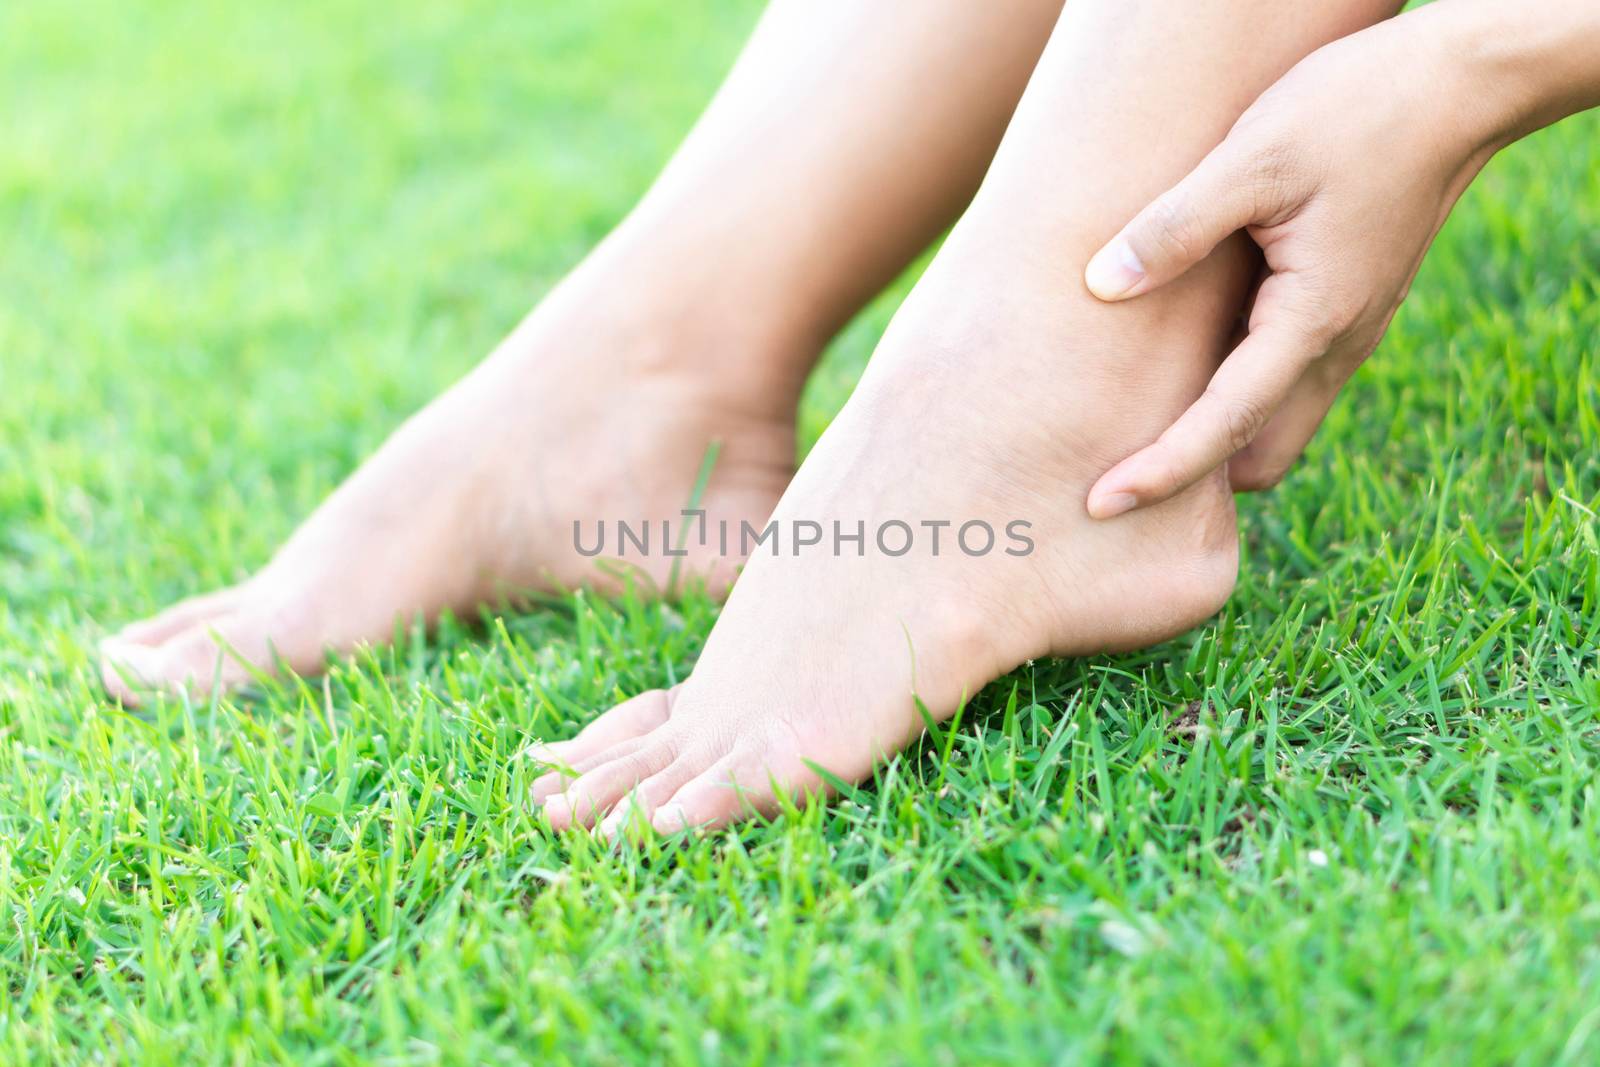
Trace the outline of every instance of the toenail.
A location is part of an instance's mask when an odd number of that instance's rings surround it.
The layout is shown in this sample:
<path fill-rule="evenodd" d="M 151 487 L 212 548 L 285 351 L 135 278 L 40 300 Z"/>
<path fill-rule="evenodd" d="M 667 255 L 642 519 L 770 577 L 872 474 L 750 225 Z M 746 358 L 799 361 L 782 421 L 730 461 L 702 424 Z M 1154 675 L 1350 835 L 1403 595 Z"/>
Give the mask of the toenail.
<path fill-rule="evenodd" d="M 661 833 L 668 834 L 692 829 L 684 806 L 675 804 L 658 811 L 652 820 L 652 828 Z"/>
<path fill-rule="evenodd" d="M 100 650 L 103 656 L 110 664 L 114 673 L 128 681 L 133 681 L 146 685 L 153 684 L 160 676 L 160 667 L 163 657 L 160 649 L 108 639 L 101 643 Z"/>
<path fill-rule="evenodd" d="M 556 765 L 560 762 L 555 750 L 552 746 L 543 742 L 532 742 L 523 749 L 523 756 L 536 763 L 551 765 Z"/>
<path fill-rule="evenodd" d="M 601 835 L 609 839 L 614 839 L 620 836 L 622 831 L 626 824 L 632 809 L 626 806 L 619 806 L 614 812 L 605 819 L 600 828 Z"/>

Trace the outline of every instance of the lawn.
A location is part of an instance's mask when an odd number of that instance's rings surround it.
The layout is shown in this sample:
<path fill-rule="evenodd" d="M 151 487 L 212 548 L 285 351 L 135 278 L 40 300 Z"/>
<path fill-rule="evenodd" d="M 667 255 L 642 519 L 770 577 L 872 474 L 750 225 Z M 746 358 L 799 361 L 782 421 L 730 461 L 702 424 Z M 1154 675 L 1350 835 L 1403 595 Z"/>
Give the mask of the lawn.
<path fill-rule="evenodd" d="M 698 111 L 757 13 L 754 2 L 111 3 L 3 3 L 0 12 L 0 807 L 0 1061 L 216 1062 L 1045 1062 L 1570 1064 L 1600 1062 L 1600 413 L 1600 122 L 1591 114 L 1519 145 L 1494 162 L 1447 227 L 1380 353 L 1349 389 L 1306 460 L 1279 489 L 1242 504 L 1247 547 L 1238 594 L 1218 617 L 1186 637 L 1133 656 L 1032 664 L 986 689 L 960 719 L 838 805 L 691 841 L 607 849 L 585 836 L 553 837 L 523 799 L 536 767 L 517 754 L 530 739 L 568 736 L 597 708 L 688 672 L 716 610 L 566 598 L 537 611 L 402 639 L 320 679 L 213 702 L 121 711 L 98 692 L 93 644 L 110 626 L 250 570 L 406 414 L 462 372 L 627 209 Z M 808 440 L 839 406 L 908 281 L 902 281 L 835 344 L 805 401 Z"/>

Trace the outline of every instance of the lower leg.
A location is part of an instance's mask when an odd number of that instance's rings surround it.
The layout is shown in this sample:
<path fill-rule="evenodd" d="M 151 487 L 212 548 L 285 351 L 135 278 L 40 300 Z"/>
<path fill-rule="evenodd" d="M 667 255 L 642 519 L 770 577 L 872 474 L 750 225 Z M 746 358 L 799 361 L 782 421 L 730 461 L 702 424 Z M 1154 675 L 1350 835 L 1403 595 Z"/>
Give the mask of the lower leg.
<path fill-rule="evenodd" d="M 774 513 L 779 522 L 983 521 L 996 530 L 1028 520 L 1035 550 L 1017 557 L 998 548 L 976 558 L 924 536 L 908 554 L 754 556 L 691 676 L 678 690 L 636 697 L 551 754 L 571 768 L 541 780 L 554 824 L 593 820 L 632 790 L 632 803 L 615 807 L 609 829 L 637 806 L 662 829 L 718 822 L 774 805 L 773 789 L 800 793 L 820 787 L 812 762 L 847 780 L 860 778 L 922 729 L 914 698 L 942 718 L 983 684 L 1032 657 L 1139 646 L 1177 634 L 1217 610 L 1232 588 L 1237 550 L 1231 499 L 1219 477 L 1159 507 L 1103 524 L 1089 520 L 1083 505 L 1093 477 L 1193 400 L 1219 358 L 1252 265 L 1241 244 L 1229 244 L 1174 286 L 1125 306 L 1099 304 L 1081 287 L 1082 264 L 1121 220 L 1192 165 L 1269 81 L 1315 47 L 1392 11 L 1380 0 L 1347 0 L 1286 16 L 1269 0 L 1237 2 L 1074 0 L 1063 14 L 978 196 L 892 324 L 856 394 L 813 452 Z"/>
<path fill-rule="evenodd" d="M 573 587 L 598 577 L 592 562 L 573 549 L 573 522 L 678 519 L 711 442 L 723 447 L 702 503 L 715 517 L 763 521 L 793 471 L 793 407 L 808 369 L 828 337 L 947 224 L 976 187 L 1060 7 L 1060 0 L 1017 0 L 1000 5 L 941 0 L 862 4 L 849 0 L 775 0 L 712 105 L 640 205 L 473 373 L 407 424 L 308 520 L 260 573 L 238 586 L 184 603 L 108 641 L 106 684 L 126 700 L 138 698 L 133 682 L 198 689 L 245 680 L 244 663 L 315 671 L 327 653 L 391 635 L 396 620 L 472 610 L 486 600 L 543 587 Z M 733 560 L 710 557 L 688 561 L 713 586 L 731 580 Z M 647 580 L 663 582 L 674 561 L 656 556 L 646 569 Z"/>

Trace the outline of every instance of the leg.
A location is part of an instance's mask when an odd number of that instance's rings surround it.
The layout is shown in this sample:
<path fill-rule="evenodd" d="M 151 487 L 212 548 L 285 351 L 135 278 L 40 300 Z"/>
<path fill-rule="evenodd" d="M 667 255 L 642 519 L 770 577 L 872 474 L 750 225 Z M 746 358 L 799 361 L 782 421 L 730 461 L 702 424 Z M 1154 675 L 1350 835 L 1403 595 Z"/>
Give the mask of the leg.
<path fill-rule="evenodd" d="M 485 601 L 537 588 L 577 586 L 597 577 L 592 561 L 573 550 L 573 521 L 674 519 L 687 502 L 709 444 L 720 440 L 721 456 L 702 501 L 713 517 L 764 521 L 793 471 L 793 407 L 809 367 L 829 336 L 948 224 L 975 189 L 1060 8 L 1060 0 L 975 4 L 966 0 L 776 0 L 708 111 L 637 209 L 478 369 L 404 426 L 305 523 L 261 572 L 236 587 L 187 601 L 107 642 L 106 685 L 127 701 L 137 699 L 127 680 L 205 690 L 217 673 L 226 686 L 248 677 L 239 660 L 314 672 L 328 653 L 389 636 L 397 620 L 473 610 Z M 707 582 L 726 587 L 736 561 L 709 556 L 681 561 Z M 672 561 L 656 555 L 645 568 L 646 581 L 665 582 Z"/>
<path fill-rule="evenodd" d="M 552 773 L 540 781 L 553 823 L 588 822 L 610 809 L 609 832 L 638 807 L 662 830 L 724 821 L 774 805 L 774 788 L 802 795 L 822 786 L 811 762 L 854 781 L 921 731 L 913 693 L 939 718 L 988 681 L 1030 658 L 1141 646 L 1182 632 L 1215 611 L 1231 592 L 1238 555 L 1231 498 L 1220 476 L 1150 511 L 1099 524 L 1085 514 L 1086 491 L 1097 474 L 1155 432 L 1198 393 L 1222 352 L 1252 264 L 1243 246 L 1231 242 L 1171 288 L 1126 306 L 1100 305 L 1082 288 L 1082 265 L 1123 219 L 1195 163 L 1271 80 L 1314 47 L 1392 12 L 1393 0 L 1347 0 L 1285 15 L 1272 0 L 1075 0 L 1067 5 L 981 191 L 887 332 L 863 381 L 784 495 L 774 518 L 868 526 L 867 550 L 825 543 L 798 556 L 754 554 L 690 678 L 674 692 L 647 694 L 621 706 L 551 755 L 581 777 Z M 891 557 L 869 532 L 889 519 L 907 522 L 918 533 L 913 551 Z M 992 550 L 969 556 L 955 540 L 960 525 L 976 519 L 998 533 Z M 1016 519 L 1031 522 L 1032 552 L 1005 533 Z M 927 522 L 948 521 L 937 549 Z M 971 548 L 983 548 L 982 527 L 973 527 Z"/>

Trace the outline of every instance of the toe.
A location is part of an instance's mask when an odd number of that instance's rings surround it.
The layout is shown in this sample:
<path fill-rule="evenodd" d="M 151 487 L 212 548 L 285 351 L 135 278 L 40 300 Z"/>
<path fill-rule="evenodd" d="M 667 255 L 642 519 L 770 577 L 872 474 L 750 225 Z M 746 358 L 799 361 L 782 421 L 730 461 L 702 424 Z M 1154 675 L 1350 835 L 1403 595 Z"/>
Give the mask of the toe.
<path fill-rule="evenodd" d="M 131 624 L 100 642 L 100 673 L 103 686 L 109 695 L 129 706 L 137 706 L 152 689 L 162 688 L 170 670 L 164 646 L 177 636 L 226 617 L 242 600 L 243 586 L 234 586 L 182 600 L 153 616 Z"/>
<path fill-rule="evenodd" d="M 151 661 L 152 674 L 147 680 L 152 685 L 174 691 L 182 689 L 196 696 L 208 695 L 215 689 L 229 689 L 245 683 L 251 677 L 245 663 L 271 662 L 265 655 L 265 639 L 239 620 L 227 616 L 197 624 L 181 632 L 159 647 L 159 658 Z"/>
<path fill-rule="evenodd" d="M 102 678 L 109 693 L 131 706 L 142 704 L 154 694 L 186 692 L 193 697 L 209 693 L 217 681 L 226 686 L 224 654 L 208 633 L 193 628 L 164 643 L 156 645 L 132 644 L 112 639 L 102 645 Z"/>
<path fill-rule="evenodd" d="M 538 746 L 531 754 L 544 762 L 564 764 L 573 767 L 624 742 L 647 735 L 667 721 L 679 687 L 666 690 L 653 690 L 626 700 L 601 714 L 572 739 Z"/>
<path fill-rule="evenodd" d="M 827 795 L 826 785 L 790 742 L 773 739 L 769 741 L 746 741 L 686 782 L 654 811 L 651 823 L 658 833 L 677 833 L 683 830 L 713 830 L 757 814 L 768 816 L 778 813 L 779 797 L 785 797 L 802 806 L 814 795 Z"/>
<path fill-rule="evenodd" d="M 801 803 L 810 795 L 821 791 L 822 782 L 812 770 L 792 754 L 754 746 L 736 749 L 690 780 L 658 807 L 652 818 L 652 827 L 660 833 L 675 833 L 692 829 L 716 829 L 755 815 L 772 815 L 777 809 L 779 795 L 790 797 Z"/>
<path fill-rule="evenodd" d="M 139 645 L 113 639 L 105 645 L 106 668 L 102 671 L 108 682 L 117 681 L 112 693 L 138 699 L 137 689 L 148 691 L 185 692 L 192 696 L 206 696 L 216 690 L 231 690 L 247 683 L 259 672 L 271 673 L 280 663 L 298 672 L 316 667 L 316 656 L 309 656 L 304 649 L 279 649 L 273 642 L 272 616 L 268 612 L 243 610 L 191 625 L 158 645 Z"/>
<path fill-rule="evenodd" d="M 552 765 L 553 769 L 535 779 L 530 786 L 530 798 L 536 803 L 542 803 L 551 797 L 564 791 L 584 774 L 599 767 L 632 754 L 648 742 L 646 737 L 637 737 L 623 741 L 601 752 L 569 763 L 559 754 L 548 756 L 541 754 L 535 757 Z"/>
<path fill-rule="evenodd" d="M 628 827 L 643 828 L 650 827 L 656 810 L 686 783 L 694 778 L 705 766 L 704 761 L 685 754 L 675 760 L 664 769 L 641 782 L 614 807 L 601 826 L 602 835 L 613 840 Z"/>
<path fill-rule="evenodd" d="M 759 799 L 749 796 L 748 783 L 742 784 L 738 781 L 736 758 L 730 754 L 717 761 L 700 774 L 691 779 L 659 806 L 652 818 L 652 827 L 659 833 L 669 834 L 698 829 L 710 829 L 726 825 L 755 810 L 753 805 L 746 805 L 746 799 Z M 763 785 L 762 793 L 769 792 Z"/>
<path fill-rule="evenodd" d="M 147 645 L 126 643 L 113 638 L 100 643 L 100 674 L 103 687 L 109 696 L 127 706 L 136 707 L 142 703 L 143 695 L 156 685 L 155 678 L 159 677 L 163 660 L 161 649 Z"/>
<path fill-rule="evenodd" d="M 113 640 L 139 645 L 154 646 L 202 621 L 231 611 L 241 599 L 243 587 L 233 586 L 178 601 L 155 615 L 128 625 L 115 634 Z"/>
<path fill-rule="evenodd" d="M 659 740 L 617 759 L 609 761 L 579 777 L 566 791 L 551 798 L 545 805 L 552 827 L 558 830 L 565 830 L 577 825 L 592 826 L 638 784 L 663 770 L 675 759 L 674 746 L 665 740 Z"/>

